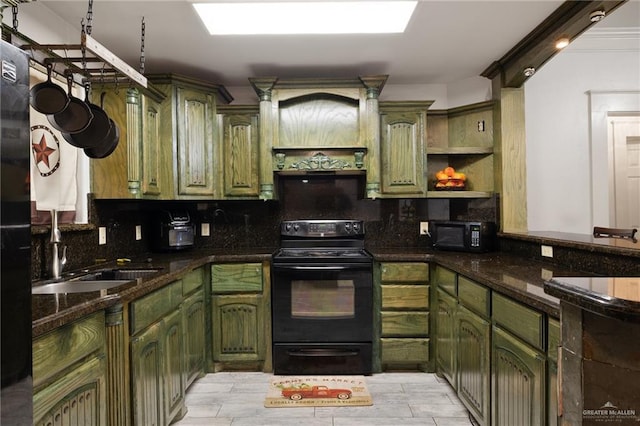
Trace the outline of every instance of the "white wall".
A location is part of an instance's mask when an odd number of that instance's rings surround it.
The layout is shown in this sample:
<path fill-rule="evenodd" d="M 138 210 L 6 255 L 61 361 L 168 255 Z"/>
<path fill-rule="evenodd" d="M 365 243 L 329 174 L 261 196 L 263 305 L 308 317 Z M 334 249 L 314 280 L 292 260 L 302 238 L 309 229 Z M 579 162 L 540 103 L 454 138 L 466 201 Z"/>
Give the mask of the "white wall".
<path fill-rule="evenodd" d="M 609 31 L 597 31 L 593 29 L 590 36 L 585 32 L 585 43 L 579 40 L 552 59 L 540 69 L 525 84 L 526 148 L 528 222 L 529 231 L 554 231 L 584 234 L 591 234 L 593 226 L 607 226 L 609 223 L 592 223 L 591 179 L 607 180 L 607 175 L 598 170 L 596 175 L 592 174 L 589 96 L 587 91 L 640 91 L 640 40 L 637 29 Z M 594 206 L 608 209 L 608 198 L 601 200 L 593 199 Z M 605 163 L 607 158 L 596 158 L 592 161 Z"/>

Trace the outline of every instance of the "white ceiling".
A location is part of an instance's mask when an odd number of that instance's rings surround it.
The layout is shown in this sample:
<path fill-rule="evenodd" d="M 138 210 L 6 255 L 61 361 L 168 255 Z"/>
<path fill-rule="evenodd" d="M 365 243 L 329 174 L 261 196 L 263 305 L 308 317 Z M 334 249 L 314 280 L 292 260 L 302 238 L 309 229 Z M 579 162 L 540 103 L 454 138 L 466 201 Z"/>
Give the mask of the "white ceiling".
<path fill-rule="evenodd" d="M 137 0 L 94 0 L 92 36 L 114 53 L 135 68 L 139 68 L 141 25 L 142 16 L 145 21 L 145 43 L 146 73 L 161 73 L 172 72 L 210 80 L 228 87 L 247 85 L 248 77 L 273 76 L 284 78 L 315 77 L 354 77 L 360 75 L 389 74 L 388 84 L 449 84 L 479 75 L 494 61 L 500 58 L 564 2 L 559 0 L 463 1 L 420 1 L 405 33 L 388 35 L 258 36 L 210 36 L 196 14 L 190 0 Z M 88 0 L 39 0 L 34 3 L 20 5 L 21 9 L 44 6 L 79 30 L 81 20 L 86 17 Z M 639 24 L 638 1 L 634 0 L 631 19 Z M 76 38 L 69 43 L 78 43 Z"/>

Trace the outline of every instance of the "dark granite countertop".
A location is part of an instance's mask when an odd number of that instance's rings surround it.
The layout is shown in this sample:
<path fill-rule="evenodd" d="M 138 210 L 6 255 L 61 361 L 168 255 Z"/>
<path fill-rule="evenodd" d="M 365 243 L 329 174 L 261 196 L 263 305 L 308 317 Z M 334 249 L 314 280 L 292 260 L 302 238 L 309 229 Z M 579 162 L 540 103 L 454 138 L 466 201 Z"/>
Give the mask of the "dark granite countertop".
<path fill-rule="evenodd" d="M 124 268 L 161 268 L 158 274 L 112 289 L 99 292 L 40 295 L 32 295 L 32 333 L 35 337 L 96 311 L 134 300 L 164 286 L 197 267 L 214 262 L 256 262 L 269 261 L 276 247 L 254 248 L 192 250 L 176 253 L 156 253 L 130 261 Z M 437 252 L 426 248 L 368 248 L 376 261 L 416 261 L 435 262 L 549 315 L 559 318 L 559 300 L 556 293 L 545 294 L 545 282 L 558 277 L 589 276 L 579 271 L 569 270 L 554 264 L 529 259 L 502 252 L 480 253 Z M 98 269 L 116 266 L 115 262 L 96 265 L 86 269 Z"/>
<path fill-rule="evenodd" d="M 251 248 L 229 249 L 220 249 L 194 250 L 172 253 L 153 253 L 119 266 L 114 262 L 98 264 L 84 270 L 89 271 L 99 269 L 116 267 L 127 268 L 157 268 L 161 270 L 156 274 L 112 289 L 93 292 L 56 294 L 32 294 L 32 336 L 36 337 L 56 328 L 99 310 L 106 309 L 112 306 L 134 300 L 164 286 L 169 283 L 181 277 L 191 270 L 211 262 L 262 262 L 271 258 L 274 248 Z"/>
<path fill-rule="evenodd" d="M 555 318 L 559 318 L 559 299 L 544 292 L 544 284 L 546 280 L 556 276 L 582 276 L 581 272 L 564 269 L 554 264 L 531 260 L 521 257 L 501 252 L 479 253 L 469 253 L 434 251 L 423 249 L 369 249 L 377 261 L 432 261 L 451 269 L 473 280 L 523 303 L 546 313 Z"/>
<path fill-rule="evenodd" d="M 640 277 L 556 277 L 545 283 L 544 290 L 551 295 L 558 297 L 561 301 L 569 303 L 598 314 L 627 321 L 640 322 Z"/>

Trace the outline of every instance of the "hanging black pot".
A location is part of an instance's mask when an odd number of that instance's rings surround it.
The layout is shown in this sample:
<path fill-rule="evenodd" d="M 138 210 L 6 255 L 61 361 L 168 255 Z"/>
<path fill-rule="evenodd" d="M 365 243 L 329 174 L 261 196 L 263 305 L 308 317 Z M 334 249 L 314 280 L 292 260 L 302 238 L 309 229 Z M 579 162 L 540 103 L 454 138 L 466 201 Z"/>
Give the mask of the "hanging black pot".
<path fill-rule="evenodd" d="M 70 73 L 67 77 L 69 103 L 65 109 L 60 112 L 55 114 L 47 115 L 47 119 L 52 126 L 63 133 L 67 133 L 71 134 L 80 132 L 87 128 L 91 122 L 93 114 L 88 104 L 82 100 L 72 95 L 73 76 Z"/>
<path fill-rule="evenodd" d="M 46 65 L 47 69 L 47 81 L 36 84 L 30 90 L 30 105 L 37 111 L 44 114 L 55 114 L 61 112 L 67 107 L 69 100 L 67 94 L 63 88 L 56 84 L 51 79 L 53 65 L 49 63 Z"/>
<path fill-rule="evenodd" d="M 89 107 L 93 116 L 92 120 L 85 129 L 77 133 L 62 133 L 64 139 L 72 145 L 79 148 L 95 148 L 101 146 L 106 140 L 110 133 L 111 127 L 111 120 L 103 109 L 103 102 L 105 93 L 103 92 L 101 96 L 101 106 L 96 105 L 89 102 L 89 87 L 87 84 L 86 89 L 85 102 Z"/>
<path fill-rule="evenodd" d="M 119 142 L 120 137 L 120 133 L 119 128 L 113 120 L 109 119 L 111 124 L 109 135 L 104 139 L 100 145 L 94 148 L 85 148 L 84 151 L 87 156 L 91 158 L 98 159 L 105 158 L 111 154 L 116 148 Z"/>

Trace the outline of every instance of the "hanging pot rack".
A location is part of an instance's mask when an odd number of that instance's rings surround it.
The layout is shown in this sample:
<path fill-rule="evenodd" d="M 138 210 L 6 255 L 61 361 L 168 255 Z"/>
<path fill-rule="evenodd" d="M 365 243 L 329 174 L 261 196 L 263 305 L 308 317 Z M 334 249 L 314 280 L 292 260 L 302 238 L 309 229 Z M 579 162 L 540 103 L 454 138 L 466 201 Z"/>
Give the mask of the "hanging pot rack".
<path fill-rule="evenodd" d="M 147 78 L 130 66 L 88 34 L 82 33 L 80 44 L 40 44 L 28 39 L 21 47 L 24 51 L 31 51 L 33 60 L 44 65 L 50 63 L 54 64 L 61 63 L 71 72 L 81 74 L 89 81 L 93 83 L 100 83 L 133 84 L 145 89 L 148 87 Z"/>

